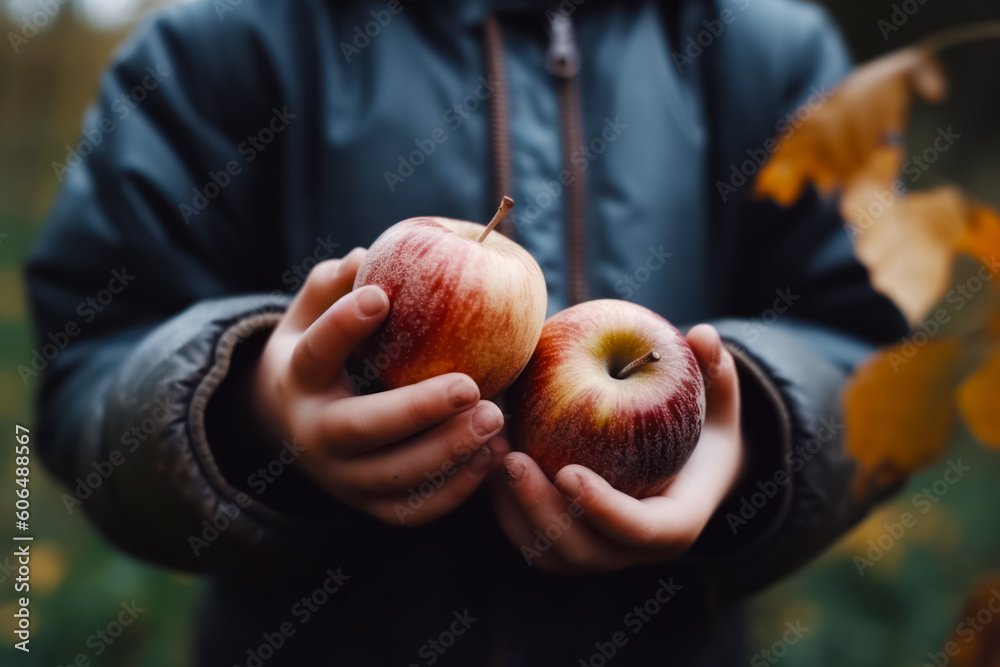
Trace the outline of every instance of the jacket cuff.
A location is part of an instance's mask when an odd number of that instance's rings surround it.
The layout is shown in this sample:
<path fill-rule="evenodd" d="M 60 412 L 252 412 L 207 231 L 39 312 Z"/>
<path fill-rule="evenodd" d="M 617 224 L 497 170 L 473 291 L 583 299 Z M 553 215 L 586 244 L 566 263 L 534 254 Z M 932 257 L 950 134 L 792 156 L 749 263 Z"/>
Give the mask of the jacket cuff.
<path fill-rule="evenodd" d="M 235 323 L 222 335 L 216 348 L 212 366 L 196 389 L 191 403 L 190 420 L 192 450 L 209 480 L 225 496 L 231 498 L 241 494 L 252 499 L 255 513 L 263 521 L 286 522 L 292 519 L 321 521 L 327 524 L 349 521 L 350 511 L 334 500 L 304 473 L 297 462 L 302 450 L 297 442 L 285 440 L 280 441 L 265 429 L 262 417 L 248 412 L 252 402 L 253 374 L 271 332 L 280 319 L 281 313 L 251 314 Z"/>
<path fill-rule="evenodd" d="M 235 563 L 250 570 L 267 567 L 288 552 L 291 543 L 322 538 L 322 527 L 311 519 L 283 512 L 233 482 L 207 433 L 214 396 L 228 375 L 239 346 L 272 329 L 290 302 L 287 294 L 276 293 L 266 297 L 237 297 L 201 302 L 155 329 L 128 355 L 111 388 L 104 440 L 106 449 L 117 441 L 108 435 L 135 433 L 137 446 L 128 461 L 128 469 L 113 478 L 104 502 L 121 518 L 109 524 L 112 540 L 137 556 L 173 567 L 205 572 Z M 226 442 L 227 447 L 238 447 L 240 443 Z"/>
<path fill-rule="evenodd" d="M 188 412 L 188 426 L 192 453 L 208 483 L 227 501 L 237 503 L 259 521 L 276 525 L 287 524 L 300 515 L 295 509 L 264 501 L 262 497 L 281 479 L 297 475 L 294 466 L 298 453 L 294 443 L 274 443 L 259 426 L 260 420 L 250 413 L 248 384 L 252 379 L 253 368 L 271 332 L 282 316 L 282 312 L 252 312 L 231 324 L 219 337 L 210 366 L 193 391 Z"/>

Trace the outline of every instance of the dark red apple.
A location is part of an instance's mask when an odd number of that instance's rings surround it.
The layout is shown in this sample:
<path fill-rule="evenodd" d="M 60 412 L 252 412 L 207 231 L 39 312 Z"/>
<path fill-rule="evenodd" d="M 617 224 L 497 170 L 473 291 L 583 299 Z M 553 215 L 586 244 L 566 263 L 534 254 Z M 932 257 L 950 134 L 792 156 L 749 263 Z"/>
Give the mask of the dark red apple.
<path fill-rule="evenodd" d="M 667 320 L 642 306 L 619 300 L 597 300 L 576 305 L 547 319 L 533 356 L 506 396 L 514 446 L 534 458 L 551 480 L 566 464 L 581 464 L 599 474 L 615 488 L 640 499 L 657 494 L 685 463 L 698 443 L 705 416 L 706 400 L 702 375 L 693 351 L 682 334 Z"/>

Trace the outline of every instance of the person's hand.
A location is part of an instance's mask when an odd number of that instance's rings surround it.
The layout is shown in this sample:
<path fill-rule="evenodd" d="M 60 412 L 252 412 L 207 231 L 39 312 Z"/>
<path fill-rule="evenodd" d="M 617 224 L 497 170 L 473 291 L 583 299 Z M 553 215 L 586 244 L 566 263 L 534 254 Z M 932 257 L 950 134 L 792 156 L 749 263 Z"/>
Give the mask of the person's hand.
<path fill-rule="evenodd" d="M 384 291 L 373 285 L 351 290 L 366 250 L 357 248 L 341 260 L 330 260 L 316 265 L 270 337 L 254 372 L 253 401 L 277 442 L 286 437 L 304 448 L 298 459 L 307 473 L 338 500 L 387 522 L 416 526 L 448 513 L 475 491 L 493 464 L 507 452 L 502 441 L 491 448 L 485 445 L 503 426 L 503 416 L 496 404 L 481 400 L 478 387 L 470 377 L 456 373 L 439 376 L 414 385 L 367 396 L 356 396 L 344 367 L 345 360 L 358 345 L 373 334 L 389 313 L 390 303 Z"/>
<path fill-rule="evenodd" d="M 658 563 L 678 557 L 691 546 L 735 484 L 741 468 L 744 453 L 740 424 L 740 399 L 735 363 L 711 325 L 700 325 L 691 329 L 687 336 L 702 369 L 707 389 L 707 415 L 701 437 L 689 461 L 659 495 L 639 500 L 613 489 L 601 476 L 580 465 L 568 465 L 558 472 L 553 485 L 530 456 L 519 452 L 506 454 L 504 481 L 497 481 L 493 489 L 494 506 L 506 535 L 531 565 L 562 573 L 584 573 L 616 570 L 636 565 Z M 505 449 L 510 446 L 498 436 L 490 445 Z"/>

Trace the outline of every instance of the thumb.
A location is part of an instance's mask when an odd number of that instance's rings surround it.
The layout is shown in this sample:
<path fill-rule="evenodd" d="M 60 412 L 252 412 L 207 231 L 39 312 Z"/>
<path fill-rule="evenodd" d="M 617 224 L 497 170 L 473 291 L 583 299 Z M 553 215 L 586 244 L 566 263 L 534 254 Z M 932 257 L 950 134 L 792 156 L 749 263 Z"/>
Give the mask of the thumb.
<path fill-rule="evenodd" d="M 365 249 L 359 247 L 354 249 L 341 259 L 326 260 L 316 265 L 308 274 L 302 287 L 291 303 L 286 314 L 287 326 L 299 331 L 304 330 L 334 303 L 352 290 L 358 270 L 366 255 Z"/>
<path fill-rule="evenodd" d="M 735 362 L 731 354 L 725 347 L 717 330 L 712 325 L 701 324 L 692 328 L 687 335 L 687 339 L 695 354 L 702 372 L 706 389 L 707 409 L 706 420 L 716 420 L 730 421 L 739 419 L 739 393 L 738 378 Z"/>
<path fill-rule="evenodd" d="M 337 377 L 349 354 L 361 343 L 375 332 L 389 313 L 389 300 L 384 291 L 377 286 L 369 285 L 349 293 L 342 297 L 315 320 L 297 341 L 291 357 L 291 371 L 293 376 L 307 387 L 318 389 L 326 386 Z"/>

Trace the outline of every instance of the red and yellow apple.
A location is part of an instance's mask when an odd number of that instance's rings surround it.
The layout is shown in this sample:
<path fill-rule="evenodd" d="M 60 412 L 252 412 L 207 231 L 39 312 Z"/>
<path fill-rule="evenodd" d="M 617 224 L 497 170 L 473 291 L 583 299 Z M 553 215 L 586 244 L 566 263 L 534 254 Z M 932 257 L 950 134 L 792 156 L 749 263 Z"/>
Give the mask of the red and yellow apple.
<path fill-rule="evenodd" d="M 505 396 L 512 415 L 509 424 L 514 446 L 532 457 L 551 480 L 565 465 L 580 464 L 599 474 L 615 488 L 640 499 L 658 493 L 687 461 L 698 442 L 705 417 L 706 401 L 703 379 L 696 359 L 684 336 L 666 319 L 641 306 L 620 300 L 598 300 L 578 304 L 551 317 L 545 324 L 531 361 Z"/>
<path fill-rule="evenodd" d="M 387 229 L 371 246 L 358 272 L 354 288 L 375 284 L 385 291 L 391 303 L 388 319 L 356 353 L 367 369 L 387 390 L 408 385 L 449 372 L 467 373 L 478 385 L 483 398 L 493 398 L 510 385 L 530 359 L 544 322 L 547 304 L 545 280 L 538 264 L 524 248 L 498 233 L 490 233 L 514 203 L 507 196 L 490 225 L 437 217 L 421 217 L 404 220 Z"/>

